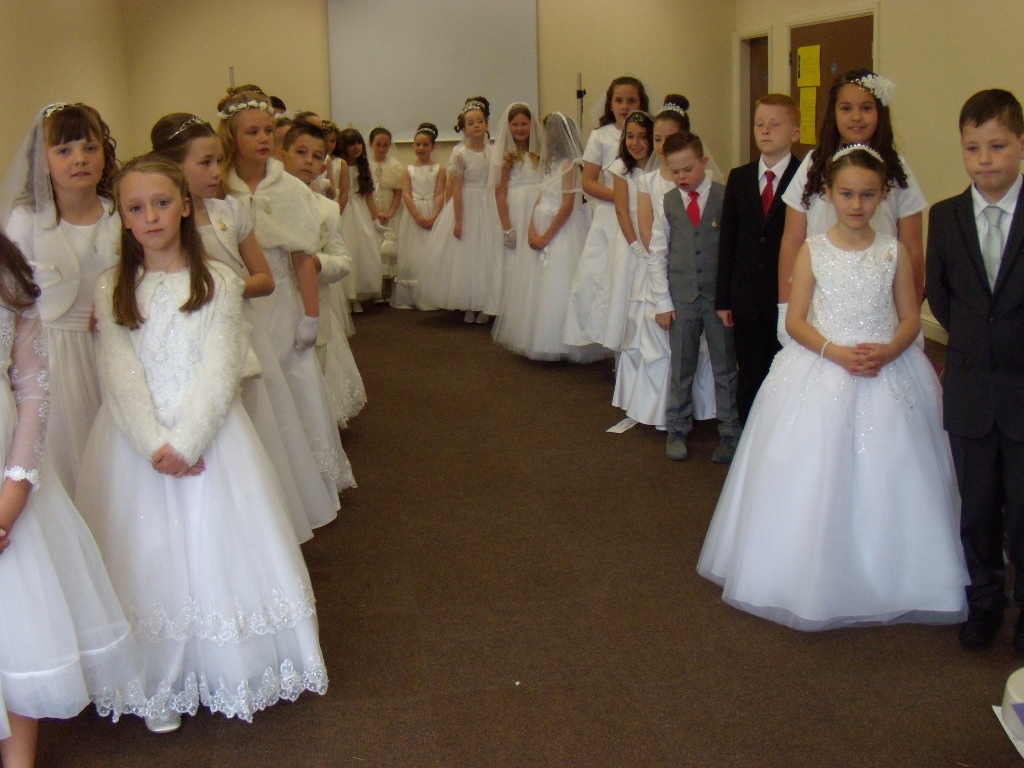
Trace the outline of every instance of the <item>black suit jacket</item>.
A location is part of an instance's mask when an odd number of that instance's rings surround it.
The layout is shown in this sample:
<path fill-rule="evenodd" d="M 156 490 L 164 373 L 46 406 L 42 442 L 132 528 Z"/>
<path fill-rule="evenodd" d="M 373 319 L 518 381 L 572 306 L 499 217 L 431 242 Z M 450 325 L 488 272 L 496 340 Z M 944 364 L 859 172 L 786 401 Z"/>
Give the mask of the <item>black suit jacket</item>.
<path fill-rule="evenodd" d="M 772 204 L 766 218 L 762 209 L 758 170 L 760 159 L 734 169 L 730 173 L 726 187 L 722 213 L 716 298 L 716 310 L 732 310 L 735 320 L 750 321 L 769 315 L 774 318 L 778 301 L 778 256 L 785 223 L 786 207 L 782 197 L 801 162 L 792 155 L 789 163 L 779 179 Z"/>
<path fill-rule="evenodd" d="M 1024 442 L 1024 207 L 1024 191 L 1019 197 L 994 289 L 989 286 L 976 227 L 971 188 L 963 193 L 934 205 L 930 210 L 927 255 L 927 295 L 932 312 L 949 334 L 946 366 L 943 380 L 944 426 L 952 434 L 968 438 L 983 438 L 995 425 L 1006 438 Z"/>

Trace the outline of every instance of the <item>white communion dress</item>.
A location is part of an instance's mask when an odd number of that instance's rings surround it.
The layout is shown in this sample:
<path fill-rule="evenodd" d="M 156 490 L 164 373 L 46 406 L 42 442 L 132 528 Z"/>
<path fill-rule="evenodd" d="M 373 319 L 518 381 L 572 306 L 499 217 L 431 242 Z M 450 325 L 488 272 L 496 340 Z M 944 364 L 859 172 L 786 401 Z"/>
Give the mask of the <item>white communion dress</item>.
<path fill-rule="evenodd" d="M 952 624 L 966 615 L 964 586 L 968 581 L 959 535 L 959 499 L 948 441 L 941 422 L 940 387 L 930 362 L 914 344 L 872 378 L 854 376 L 791 339 L 776 357 L 754 403 L 707 534 L 697 571 L 724 588 L 723 599 L 737 608 L 801 630 L 818 630 L 847 625 L 907 622 Z M 875 242 L 865 251 L 843 251 L 821 234 L 809 240 L 815 285 L 812 302 L 812 324 L 835 345 L 891 341 L 897 322 L 892 289 L 898 250 L 893 237 L 876 233 Z"/>
<path fill-rule="evenodd" d="M 404 309 L 414 308 L 414 297 L 426 257 L 426 252 L 432 230 L 421 227 L 409 213 L 405 211 L 398 221 L 398 253 L 397 272 L 391 300 L 391 306 Z M 422 166 L 410 165 L 406 169 L 409 176 L 412 199 L 418 213 L 424 217 L 433 217 L 435 212 L 435 192 L 440 166 L 436 164 Z"/>
<path fill-rule="evenodd" d="M 93 531 L 141 651 L 146 714 L 195 713 L 199 704 L 228 716 L 251 720 L 254 713 L 283 699 L 294 700 L 305 690 L 325 693 L 327 684 L 310 581 L 273 468 L 239 400 L 238 384 L 245 354 L 240 281 L 224 264 L 209 262 L 216 283 L 212 300 L 191 314 L 178 310 L 189 295 L 189 271 L 145 273 L 135 293 L 145 321 L 137 330 L 114 324 L 111 305 L 114 271 L 106 273 L 98 282 L 99 359 L 104 401 L 91 434 L 76 501 Z M 177 478 L 155 471 L 150 457 L 162 445 L 169 445 L 191 465 L 201 457 L 206 467 L 200 475 Z"/>
<path fill-rule="evenodd" d="M 5 467 L 5 479 L 30 480 L 35 487 L 10 533 L 10 544 L 0 557 L 0 583 L 4 587 L 0 607 L 0 740 L 11 736 L 8 712 L 36 719 L 74 717 L 93 699 L 102 713 L 116 716 L 138 703 L 138 661 L 131 632 L 92 536 L 42 452 L 48 405 L 47 352 L 38 310 L 32 309 L 19 314 L 0 306 L 0 459 Z"/>

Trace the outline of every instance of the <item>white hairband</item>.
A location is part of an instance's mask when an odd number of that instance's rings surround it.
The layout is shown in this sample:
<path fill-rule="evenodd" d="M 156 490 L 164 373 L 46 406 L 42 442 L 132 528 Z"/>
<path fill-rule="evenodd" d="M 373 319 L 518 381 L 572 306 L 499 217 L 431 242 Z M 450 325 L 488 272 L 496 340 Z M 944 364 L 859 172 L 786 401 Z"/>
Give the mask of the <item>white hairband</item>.
<path fill-rule="evenodd" d="M 252 99 L 248 101 L 230 105 L 218 113 L 219 117 L 223 120 L 226 120 L 237 113 L 248 109 L 253 108 L 265 111 L 272 116 L 274 116 L 274 112 L 273 108 L 268 102 Z"/>
<path fill-rule="evenodd" d="M 867 145 L 858 143 L 849 145 L 840 149 L 831 156 L 830 161 L 831 163 L 846 155 L 859 150 L 867 153 L 884 164 L 884 159 L 876 150 Z"/>

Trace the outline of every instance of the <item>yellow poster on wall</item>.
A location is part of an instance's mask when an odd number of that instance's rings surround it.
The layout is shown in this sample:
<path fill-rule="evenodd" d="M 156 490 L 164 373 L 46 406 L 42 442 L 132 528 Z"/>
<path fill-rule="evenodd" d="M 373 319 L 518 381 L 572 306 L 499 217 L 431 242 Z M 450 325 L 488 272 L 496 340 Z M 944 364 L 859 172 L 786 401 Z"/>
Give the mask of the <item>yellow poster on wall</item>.
<path fill-rule="evenodd" d="M 820 87 L 820 45 L 797 47 L 797 86 L 802 88 L 807 87 Z"/>
<path fill-rule="evenodd" d="M 816 103 L 817 87 L 800 87 L 800 112 L 801 116 L 800 127 L 800 143 L 808 145 L 816 145 Z"/>

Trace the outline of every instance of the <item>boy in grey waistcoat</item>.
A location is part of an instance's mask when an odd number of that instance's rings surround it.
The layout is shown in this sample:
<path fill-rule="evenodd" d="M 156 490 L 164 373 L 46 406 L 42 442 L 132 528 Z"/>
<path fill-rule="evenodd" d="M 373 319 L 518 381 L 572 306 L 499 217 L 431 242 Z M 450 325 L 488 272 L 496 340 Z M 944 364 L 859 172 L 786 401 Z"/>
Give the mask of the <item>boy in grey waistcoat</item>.
<path fill-rule="evenodd" d="M 741 429 L 736 403 L 737 371 L 732 329 L 725 327 L 715 309 L 719 239 L 724 186 L 712 181 L 706 170 L 708 162 L 701 140 L 694 134 L 682 131 L 666 139 L 664 148 L 665 162 L 677 187 L 666 194 L 660 216 L 656 212 L 650 247 L 650 301 L 654 303 L 658 325 L 669 332 L 672 359 L 666 418 L 667 439 L 666 456 L 674 460 L 688 459 L 687 437 L 692 428 L 693 412 L 691 389 L 697 366 L 701 332 L 705 333 L 715 380 L 716 407 L 721 441 L 711 458 L 716 463 L 731 463 Z"/>

